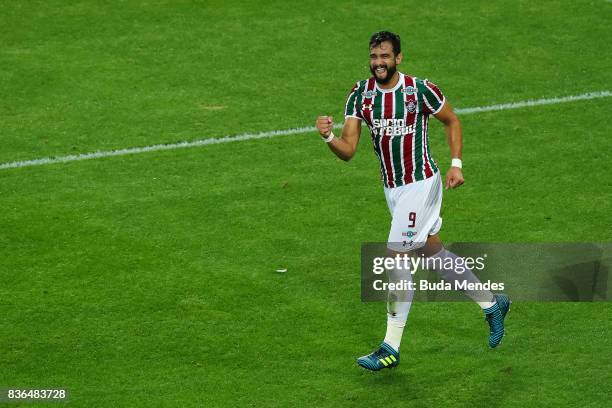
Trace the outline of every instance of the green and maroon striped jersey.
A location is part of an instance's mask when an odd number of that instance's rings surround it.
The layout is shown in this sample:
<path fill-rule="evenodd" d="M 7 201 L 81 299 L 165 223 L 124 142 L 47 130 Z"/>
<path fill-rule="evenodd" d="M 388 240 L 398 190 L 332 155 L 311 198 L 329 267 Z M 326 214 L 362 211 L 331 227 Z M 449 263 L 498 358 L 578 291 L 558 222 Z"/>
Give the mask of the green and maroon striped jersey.
<path fill-rule="evenodd" d="M 386 187 L 393 188 L 431 177 L 439 170 L 429 151 L 428 136 L 428 124 L 429 116 L 440 111 L 445 102 L 445 97 L 434 83 L 400 73 L 399 83 L 392 89 L 386 90 L 378 87 L 374 77 L 357 82 L 350 91 L 345 108 L 345 117 L 354 117 L 365 121 L 371 132 L 373 147 L 379 160 L 382 180 Z"/>

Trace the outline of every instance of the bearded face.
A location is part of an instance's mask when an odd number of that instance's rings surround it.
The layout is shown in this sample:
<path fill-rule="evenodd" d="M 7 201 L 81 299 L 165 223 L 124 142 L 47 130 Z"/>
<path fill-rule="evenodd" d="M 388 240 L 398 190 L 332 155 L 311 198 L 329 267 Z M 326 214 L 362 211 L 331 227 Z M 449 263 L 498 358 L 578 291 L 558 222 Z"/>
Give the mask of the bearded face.
<path fill-rule="evenodd" d="M 397 65 L 394 63 L 391 65 L 384 63 L 376 65 L 370 65 L 370 70 L 375 79 L 379 84 L 384 85 L 388 84 L 391 80 L 393 76 L 397 71 Z"/>
<path fill-rule="evenodd" d="M 401 60 L 401 56 L 396 56 L 393 51 L 393 47 L 391 43 L 386 41 L 370 49 L 370 70 L 378 84 L 385 85 L 390 82 L 397 71 L 397 65 Z"/>

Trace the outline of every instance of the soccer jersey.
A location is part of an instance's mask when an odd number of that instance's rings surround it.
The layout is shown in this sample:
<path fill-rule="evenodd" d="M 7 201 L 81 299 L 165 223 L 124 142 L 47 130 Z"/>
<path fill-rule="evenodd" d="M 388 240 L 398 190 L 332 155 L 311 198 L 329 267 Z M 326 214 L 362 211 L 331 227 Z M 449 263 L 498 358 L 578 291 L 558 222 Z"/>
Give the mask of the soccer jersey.
<path fill-rule="evenodd" d="M 398 84 L 392 89 L 380 89 L 373 77 L 357 82 L 350 91 L 345 108 L 345 117 L 354 117 L 365 121 L 370 130 L 374 150 L 380 163 L 381 177 L 385 187 L 393 188 L 429 178 L 438 172 L 438 168 L 430 153 L 428 141 L 428 124 L 429 116 L 440 111 L 445 103 L 445 97 L 436 85 L 425 79 L 420 79 L 400 73 Z"/>

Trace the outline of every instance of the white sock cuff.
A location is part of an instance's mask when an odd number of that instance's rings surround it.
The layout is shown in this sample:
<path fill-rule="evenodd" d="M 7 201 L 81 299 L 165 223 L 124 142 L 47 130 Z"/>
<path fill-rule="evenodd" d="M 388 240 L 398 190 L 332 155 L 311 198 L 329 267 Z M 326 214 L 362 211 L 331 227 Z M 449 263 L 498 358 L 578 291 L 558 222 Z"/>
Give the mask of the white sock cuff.
<path fill-rule="evenodd" d="M 481 302 L 479 301 L 477 302 L 480 307 L 484 310 L 489 308 L 493 306 L 497 303 L 495 299 L 492 300 L 494 301 L 486 302 Z"/>
<path fill-rule="evenodd" d="M 404 328 L 402 327 L 398 327 L 388 324 L 386 334 L 384 340 L 385 344 L 386 343 L 392 347 L 399 352 L 401 342 Z"/>

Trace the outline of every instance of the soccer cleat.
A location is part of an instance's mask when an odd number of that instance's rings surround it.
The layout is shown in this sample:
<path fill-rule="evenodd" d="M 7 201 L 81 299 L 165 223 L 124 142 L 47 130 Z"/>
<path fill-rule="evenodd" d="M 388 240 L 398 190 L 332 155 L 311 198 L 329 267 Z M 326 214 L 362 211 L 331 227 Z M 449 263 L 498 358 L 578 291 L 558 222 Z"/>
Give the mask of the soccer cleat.
<path fill-rule="evenodd" d="M 485 319 L 488 323 L 490 328 L 489 345 L 491 348 L 495 348 L 500 344 L 505 333 L 504 322 L 505 317 L 510 308 L 511 302 L 508 296 L 504 294 L 498 294 L 494 296 L 496 300 L 496 304 L 489 308 L 484 310 L 485 314 Z"/>
<path fill-rule="evenodd" d="M 384 341 L 377 350 L 370 354 L 358 358 L 356 363 L 360 366 L 371 371 L 378 371 L 385 368 L 393 368 L 400 364 L 400 353 L 394 349 Z"/>

